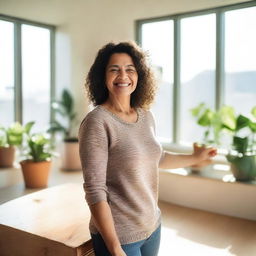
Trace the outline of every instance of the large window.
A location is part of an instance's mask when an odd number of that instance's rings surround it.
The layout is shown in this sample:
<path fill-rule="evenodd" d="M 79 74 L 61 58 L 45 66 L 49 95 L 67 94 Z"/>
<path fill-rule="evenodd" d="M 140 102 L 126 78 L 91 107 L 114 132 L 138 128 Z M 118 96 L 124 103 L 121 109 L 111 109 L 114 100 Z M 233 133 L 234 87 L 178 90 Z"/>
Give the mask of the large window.
<path fill-rule="evenodd" d="M 225 102 L 229 105 L 231 105 L 241 112 L 245 114 L 249 112 L 254 104 L 256 106 L 256 7 L 242 9 L 229 11 L 225 13 L 225 82 Z"/>
<path fill-rule="evenodd" d="M 51 104 L 53 80 L 52 67 L 52 51 L 51 47 L 53 38 L 53 27 L 14 19 L 0 16 L 0 95 L 0 125 L 10 125 L 11 122 L 17 121 L 24 123 L 31 121 L 35 121 L 35 130 L 39 131 L 44 130 L 48 127 L 51 117 Z"/>
<path fill-rule="evenodd" d="M 181 45 L 180 74 L 180 142 L 183 143 L 196 141 L 201 138 L 202 131 L 195 126 L 189 110 L 202 102 L 206 102 L 211 107 L 215 107 L 215 73 L 216 53 L 215 49 L 216 41 L 215 36 L 216 34 L 215 23 L 216 25 L 215 14 L 211 14 L 207 15 L 203 15 L 181 19 L 180 23 L 181 23 L 180 29 L 181 35 L 180 39 Z"/>
<path fill-rule="evenodd" d="M 159 137 L 164 138 L 171 138 L 172 130 L 172 108 L 173 69 L 173 38 L 172 34 L 173 28 L 173 21 L 167 20 L 169 21 L 161 21 L 153 23 L 149 23 L 143 24 L 142 31 L 142 44 L 144 48 L 148 53 L 152 63 L 151 62 L 152 67 L 155 72 L 159 87 L 158 93 L 156 99 L 152 108 L 154 113 L 158 113 L 155 117 L 157 124 L 157 128 L 156 132 Z M 166 33 L 167 30 L 171 33 Z M 155 38 L 157 38 L 157 43 L 155 39 Z M 161 49 L 165 49 L 164 51 Z"/>
<path fill-rule="evenodd" d="M 15 120 L 14 115 L 14 27 L 13 23 L 5 21 L 0 20 L 0 125 L 7 125 Z"/>
<path fill-rule="evenodd" d="M 49 29 L 37 27 L 29 25 L 22 25 L 22 80 L 23 110 L 23 114 L 22 118 L 24 123 L 25 123 L 31 120 L 35 120 L 38 127 L 46 127 L 50 120 L 50 33 Z M 36 111 L 31 111 L 31 109 L 36 109 Z"/>
<path fill-rule="evenodd" d="M 202 139 L 202 132 L 191 116 L 190 109 L 203 102 L 212 108 L 218 108 L 224 104 L 233 106 L 238 113 L 248 114 L 251 108 L 256 105 L 256 35 L 255 31 L 256 23 L 256 6 L 254 2 L 196 12 L 170 16 L 165 18 L 160 18 L 137 21 L 138 35 L 138 41 L 145 50 L 149 51 L 153 65 L 156 71 L 156 76 L 165 74 L 166 90 L 162 89 L 162 80 L 159 84 L 160 86 L 155 104 L 152 109 L 155 115 L 158 128 L 158 136 L 177 143 L 186 144 Z"/>

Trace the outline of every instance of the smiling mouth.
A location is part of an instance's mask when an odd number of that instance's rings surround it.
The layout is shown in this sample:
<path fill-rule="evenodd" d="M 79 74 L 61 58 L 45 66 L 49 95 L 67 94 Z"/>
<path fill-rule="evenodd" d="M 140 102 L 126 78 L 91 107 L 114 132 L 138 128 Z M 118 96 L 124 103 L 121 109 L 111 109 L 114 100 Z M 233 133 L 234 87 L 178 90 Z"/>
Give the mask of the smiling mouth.
<path fill-rule="evenodd" d="M 115 86 L 122 87 L 127 87 L 132 84 L 130 83 L 114 83 Z"/>

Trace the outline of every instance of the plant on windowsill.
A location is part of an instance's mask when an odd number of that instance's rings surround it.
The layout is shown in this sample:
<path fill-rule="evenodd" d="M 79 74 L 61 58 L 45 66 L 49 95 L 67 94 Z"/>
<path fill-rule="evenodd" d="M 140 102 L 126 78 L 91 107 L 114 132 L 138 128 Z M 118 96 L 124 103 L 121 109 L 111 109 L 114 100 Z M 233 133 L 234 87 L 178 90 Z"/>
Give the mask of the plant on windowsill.
<path fill-rule="evenodd" d="M 61 99 L 53 101 L 52 105 L 52 109 L 56 115 L 62 120 L 60 121 L 57 119 L 51 123 L 48 131 L 52 134 L 60 133 L 63 138 L 63 146 L 61 155 L 62 161 L 61 165 L 62 169 L 67 170 L 81 170 L 81 165 L 79 155 L 79 148 L 77 135 L 74 135 L 74 129 L 77 123 L 76 118 L 77 114 L 74 109 L 74 99 L 70 92 L 66 88 L 62 92 Z"/>
<path fill-rule="evenodd" d="M 13 124 L 6 128 L 4 127 L 0 127 L 0 167 L 3 168 L 8 168 L 13 167 L 13 165 L 15 158 L 16 147 L 22 146 L 21 145 L 23 141 L 24 135 L 24 134 L 28 133 L 34 122 L 30 122 L 23 126 L 18 122 L 13 123 Z"/>
<path fill-rule="evenodd" d="M 256 140 L 255 136 L 256 132 L 256 107 L 254 107 L 251 112 L 253 118 L 247 117 L 243 115 L 234 116 L 234 125 L 230 127 L 225 127 L 232 135 L 232 149 L 226 157 L 231 164 L 231 169 L 236 179 L 242 181 L 247 181 L 255 179 L 256 175 Z"/>
<path fill-rule="evenodd" d="M 241 115 L 242 114 L 236 115 L 234 109 L 229 106 L 224 106 L 217 111 L 212 110 L 208 108 L 203 103 L 191 110 L 194 117 L 196 117 L 198 124 L 206 128 L 204 135 L 204 143 L 214 142 L 218 145 L 221 145 L 221 135 L 225 133 L 229 134 L 231 140 L 231 144 L 228 150 L 226 157 L 231 166 L 231 170 L 236 180 L 243 181 L 247 181 L 254 180 L 256 176 L 256 141 L 255 137 L 256 129 L 256 107 L 253 107 L 249 116 Z"/>
<path fill-rule="evenodd" d="M 30 130 L 26 135 L 26 139 L 23 148 L 23 153 L 24 159 L 20 163 L 26 187 L 29 188 L 40 188 L 47 187 L 48 182 L 48 178 L 51 166 L 51 160 L 55 153 L 53 151 L 52 145 L 50 139 L 50 135 L 46 133 L 40 133 L 30 134 Z"/>

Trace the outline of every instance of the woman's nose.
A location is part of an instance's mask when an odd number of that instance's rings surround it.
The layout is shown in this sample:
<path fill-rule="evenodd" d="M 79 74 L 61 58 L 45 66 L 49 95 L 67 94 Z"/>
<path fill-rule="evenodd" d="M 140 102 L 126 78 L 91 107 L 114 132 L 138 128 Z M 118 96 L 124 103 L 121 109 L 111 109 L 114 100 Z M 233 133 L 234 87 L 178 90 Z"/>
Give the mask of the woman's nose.
<path fill-rule="evenodd" d="M 121 78 L 126 78 L 127 77 L 127 73 L 126 73 L 125 69 L 120 69 L 119 76 Z"/>

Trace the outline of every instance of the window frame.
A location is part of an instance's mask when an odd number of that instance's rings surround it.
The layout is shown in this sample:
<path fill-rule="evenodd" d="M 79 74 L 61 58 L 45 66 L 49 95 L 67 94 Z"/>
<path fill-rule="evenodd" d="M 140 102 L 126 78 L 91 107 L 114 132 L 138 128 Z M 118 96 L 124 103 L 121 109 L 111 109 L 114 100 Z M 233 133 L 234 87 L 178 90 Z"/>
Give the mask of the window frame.
<path fill-rule="evenodd" d="M 55 34 L 56 28 L 55 26 L 33 21 L 14 17 L 5 15 L 0 13 L 0 20 L 6 21 L 8 22 L 12 22 L 14 26 L 14 121 L 17 122 L 23 123 L 22 117 L 23 112 L 22 93 L 22 53 L 21 48 L 22 50 L 21 33 L 21 26 L 25 24 L 26 25 L 30 25 L 42 28 L 48 29 L 50 33 L 50 102 L 52 103 L 55 97 Z M 54 113 L 50 106 L 50 122 L 54 122 Z"/>
<path fill-rule="evenodd" d="M 241 3 L 195 11 L 190 12 L 180 13 L 158 17 L 143 19 L 139 19 L 135 21 L 135 40 L 141 47 L 142 43 L 142 28 L 143 24 L 154 22 L 169 20 L 173 20 L 174 26 L 174 49 L 173 47 L 174 55 L 173 59 L 174 67 L 173 72 L 174 76 L 173 93 L 173 111 L 172 115 L 173 121 L 171 144 L 180 144 L 180 135 L 179 131 L 180 123 L 180 106 L 181 102 L 180 100 L 181 96 L 180 91 L 181 88 L 180 83 L 180 45 L 181 47 L 180 38 L 180 22 L 182 18 L 193 17 L 201 15 L 214 14 L 216 15 L 216 47 L 215 45 L 216 53 L 215 80 L 215 110 L 219 109 L 224 103 L 225 93 L 225 61 L 224 57 L 225 35 L 225 20 L 224 18 L 225 12 L 235 10 L 256 6 L 256 2 L 250 2 Z"/>

